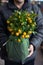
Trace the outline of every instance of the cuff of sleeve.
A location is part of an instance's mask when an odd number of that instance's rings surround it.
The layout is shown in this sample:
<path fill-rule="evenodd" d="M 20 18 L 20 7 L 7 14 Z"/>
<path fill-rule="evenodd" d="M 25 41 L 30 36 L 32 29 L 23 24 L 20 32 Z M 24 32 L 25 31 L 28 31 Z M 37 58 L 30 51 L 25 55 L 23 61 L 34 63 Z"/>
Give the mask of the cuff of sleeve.
<path fill-rule="evenodd" d="M 34 44 L 33 45 L 36 49 L 40 46 L 42 39 L 40 38 L 32 38 L 32 41 L 31 39 L 30 44 Z"/>
<path fill-rule="evenodd" d="M 7 41 L 2 45 L 5 46 L 6 45 L 8 41 Z"/>

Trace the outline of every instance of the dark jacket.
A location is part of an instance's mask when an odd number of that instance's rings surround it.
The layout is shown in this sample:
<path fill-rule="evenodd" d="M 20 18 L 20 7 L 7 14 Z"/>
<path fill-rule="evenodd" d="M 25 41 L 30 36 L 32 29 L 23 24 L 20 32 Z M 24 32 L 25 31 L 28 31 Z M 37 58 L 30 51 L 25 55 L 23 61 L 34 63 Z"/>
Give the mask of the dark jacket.
<path fill-rule="evenodd" d="M 9 17 L 11 16 L 14 11 L 15 10 L 19 10 L 13 3 L 14 2 L 11 3 L 12 0 L 10 0 L 10 2 L 6 4 L 5 4 L 2 6 L 0 6 L 0 48 L 2 48 L 2 50 L 6 51 L 5 48 L 6 44 L 3 48 L 3 43 L 4 45 L 6 41 L 7 41 L 10 34 L 8 30 L 7 31 L 7 26 L 6 22 Z M 43 18 L 39 8 L 38 9 L 37 5 L 29 4 L 31 3 L 27 1 L 29 0 L 25 1 L 25 3 L 20 10 L 25 10 L 30 11 L 28 12 L 34 11 L 38 16 L 36 18 L 37 27 L 36 32 L 38 33 L 33 35 L 32 33 L 30 40 L 30 44 L 33 44 L 36 50 L 37 47 L 38 49 L 38 47 L 41 43 L 43 39 Z M 2 51 L 3 55 L 4 59 L 6 56 L 7 55 L 3 52 Z M 34 56 L 36 54 L 31 55 Z M 1 53 L 1 55 L 2 55 L 2 54 Z"/>

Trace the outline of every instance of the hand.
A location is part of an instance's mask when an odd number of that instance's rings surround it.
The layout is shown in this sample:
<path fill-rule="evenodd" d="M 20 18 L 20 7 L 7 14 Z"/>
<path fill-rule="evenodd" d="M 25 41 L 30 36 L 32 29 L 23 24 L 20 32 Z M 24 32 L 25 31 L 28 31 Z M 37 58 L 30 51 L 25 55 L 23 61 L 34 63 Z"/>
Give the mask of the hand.
<path fill-rule="evenodd" d="M 33 53 L 34 51 L 34 47 L 31 43 L 30 48 L 28 48 L 29 53 L 30 52 L 28 56 L 26 57 L 30 57 Z"/>

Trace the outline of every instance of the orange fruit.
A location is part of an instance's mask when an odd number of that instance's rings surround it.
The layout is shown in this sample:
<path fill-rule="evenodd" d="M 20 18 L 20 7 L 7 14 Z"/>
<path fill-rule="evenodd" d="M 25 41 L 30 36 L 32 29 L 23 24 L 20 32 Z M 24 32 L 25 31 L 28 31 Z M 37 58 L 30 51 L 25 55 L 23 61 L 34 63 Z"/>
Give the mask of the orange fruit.
<path fill-rule="evenodd" d="M 22 35 L 22 39 L 23 38 L 26 36 Z"/>
<path fill-rule="evenodd" d="M 23 35 L 26 35 L 26 32 L 24 32 Z"/>
<path fill-rule="evenodd" d="M 27 35 L 24 37 L 29 38 L 30 38 L 30 35 Z"/>
<path fill-rule="evenodd" d="M 21 42 L 20 38 L 19 40 L 18 38 L 18 42 Z"/>
<path fill-rule="evenodd" d="M 29 23 L 32 23 L 32 20 L 29 20 Z"/>
<path fill-rule="evenodd" d="M 9 22 L 11 21 L 7 21 L 7 24 L 11 23 Z"/>
<path fill-rule="evenodd" d="M 28 34 L 32 34 L 32 31 L 28 31 Z"/>
<path fill-rule="evenodd" d="M 22 32 L 20 28 L 18 31 L 21 35 Z"/>
<path fill-rule="evenodd" d="M 28 22 L 31 23 L 32 23 L 32 19 L 30 18 L 28 18 Z"/>
<path fill-rule="evenodd" d="M 19 34 L 20 33 L 16 32 L 16 36 L 19 36 Z"/>
<path fill-rule="evenodd" d="M 28 17 L 28 20 L 30 20 L 32 19 Z"/>

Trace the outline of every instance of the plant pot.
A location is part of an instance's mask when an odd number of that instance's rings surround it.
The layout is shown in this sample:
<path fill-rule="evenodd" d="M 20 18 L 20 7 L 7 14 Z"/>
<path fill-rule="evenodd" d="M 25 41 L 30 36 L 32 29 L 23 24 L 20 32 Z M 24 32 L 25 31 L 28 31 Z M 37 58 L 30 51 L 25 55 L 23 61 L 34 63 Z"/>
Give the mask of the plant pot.
<path fill-rule="evenodd" d="M 11 59 L 13 59 L 15 61 L 21 61 L 25 60 L 25 59 L 28 55 L 29 54 L 28 50 L 29 44 L 29 39 L 28 38 L 24 38 L 20 39 L 23 41 L 21 42 L 17 42 L 15 41 L 15 37 L 11 36 L 10 35 L 10 40 L 8 41 L 6 45 L 6 49 L 8 54 L 8 58 Z"/>

